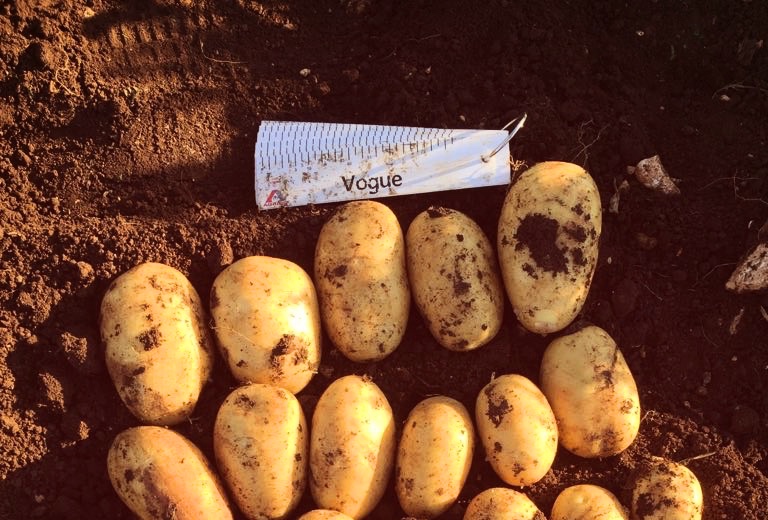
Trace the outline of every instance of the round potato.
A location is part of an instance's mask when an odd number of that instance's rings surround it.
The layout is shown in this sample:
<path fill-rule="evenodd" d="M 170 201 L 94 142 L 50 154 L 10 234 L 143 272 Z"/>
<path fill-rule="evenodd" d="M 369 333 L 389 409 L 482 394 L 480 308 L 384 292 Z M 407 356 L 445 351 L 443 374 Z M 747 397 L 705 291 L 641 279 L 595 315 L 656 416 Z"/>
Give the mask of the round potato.
<path fill-rule="evenodd" d="M 475 496 L 468 505 L 462 520 L 546 520 L 545 516 L 525 494 L 506 488 L 490 488 Z"/>
<path fill-rule="evenodd" d="M 490 242 L 479 226 L 467 216 L 455 210 L 439 207 L 432 207 L 415 218 L 409 227 L 406 237 L 407 265 L 414 300 L 431 333 L 440 345 L 453 351 L 468 351 L 479 347 L 491 341 L 500 329 L 503 317 L 504 296 L 496 259 Z"/>
<path fill-rule="evenodd" d="M 593 520 L 629 520 L 628 514 L 617 498 L 609 491 L 599 486 L 585 484 L 572 486 L 565 489 L 558 495 L 552 508 L 550 520 L 570 520 L 574 519 Z"/>
<path fill-rule="evenodd" d="M 301 516 L 298 520 L 352 520 L 352 518 L 340 512 L 331 510 L 323 509 L 317 509 L 308 512 Z"/>
<path fill-rule="evenodd" d="M 355 519 L 363 518 L 372 511 L 384 494 L 395 458 L 395 425 L 391 408 L 386 398 L 377 385 L 368 379 L 353 374 L 334 381 L 319 398 L 312 420 L 310 447 L 310 489 L 316 504 L 321 508 L 337 510 Z"/>
<path fill-rule="evenodd" d="M 250 256 L 235 262 L 221 272 L 215 280 L 210 295 L 210 305 L 216 339 L 234 377 L 241 382 L 250 382 L 276 385 L 295 393 L 303 389 L 313 376 L 319 366 L 321 354 L 321 331 L 318 304 L 314 286 L 310 278 L 302 268 L 287 260 L 263 256 Z"/>
<path fill-rule="evenodd" d="M 198 293 L 182 273 L 167 265 L 156 263 L 145 263 L 136 266 L 115 279 L 106 292 L 101 303 L 99 325 L 108 371 L 122 401 L 141 422 L 156 425 L 173 425 L 187 419 L 194 409 L 201 391 L 211 372 L 214 356 L 212 342 L 205 324 L 206 319 Z"/>
<path fill-rule="evenodd" d="M 562 446 L 576 455 L 584 457 L 606 457 L 620 453 L 632 443 L 637 435 L 640 423 L 640 407 L 637 386 L 623 355 L 607 332 L 595 326 L 588 326 L 577 332 L 554 340 L 547 348 L 542 359 L 540 379 L 541 387 L 551 406 L 559 426 L 559 439 Z"/>
<path fill-rule="evenodd" d="M 402 230 L 394 213 L 385 205 L 372 201 L 355 201 L 343 205 L 326 223 L 321 230 L 315 250 L 314 269 L 322 319 L 329 337 L 340 352 L 352 361 L 369 362 L 381 360 L 393 352 L 399 345 L 405 332 L 410 308 L 410 296 L 405 261 L 405 248 Z"/>
<path fill-rule="evenodd" d="M 502 275 L 506 290 L 517 318 L 524 327 L 533 332 L 543 334 L 559 331 L 571 323 L 582 308 L 590 287 L 597 260 L 602 214 L 599 192 L 591 176 L 582 168 L 574 164 L 561 162 L 543 162 L 525 171 L 510 189 L 504 201 L 498 227 L 498 247 Z"/>
<path fill-rule="evenodd" d="M 419 402 L 410 413 L 405 423 L 397 454 L 395 490 L 401 506 L 408 516 L 427 519 L 438 516 L 447 510 L 458 498 L 469 472 L 474 451 L 474 430 L 471 417 L 466 409 L 460 402 L 445 396 L 435 396 Z"/>
<path fill-rule="evenodd" d="M 488 460 L 494 470 L 503 481 L 511 485 L 522 486 L 530 485 L 540 480 L 549 471 L 557 452 L 558 434 L 556 419 L 544 394 L 528 379 L 521 375 L 511 374 L 497 377 L 482 389 L 476 401 L 476 421 L 478 432 Z"/>
<path fill-rule="evenodd" d="M 173 519 L 184 520 L 201 519 L 232 520 L 232 516 L 223 488 L 204 456 L 196 446 L 180 434 L 165 428 L 154 426 L 139 426 L 124 431 L 116 436 L 108 452 L 107 465 L 109 477 L 115 490 L 123 502 L 142 520 Z"/>
<path fill-rule="evenodd" d="M 688 468 L 681 464 L 661 459 L 656 459 L 651 462 L 642 466 L 637 472 L 631 487 L 631 519 L 636 520 L 701 520 L 703 512 L 703 496 L 700 484 L 696 477 Z"/>
<path fill-rule="evenodd" d="M 306 476 L 308 443 L 307 426 L 301 406 L 293 394 L 282 388 L 261 384 L 251 384 L 235 389 L 226 399 L 220 408 L 215 421 L 213 443 L 218 466 L 235 502 L 248 519 L 259 520 L 264 518 L 277 519 L 285 518 L 298 504 L 306 485 Z"/>

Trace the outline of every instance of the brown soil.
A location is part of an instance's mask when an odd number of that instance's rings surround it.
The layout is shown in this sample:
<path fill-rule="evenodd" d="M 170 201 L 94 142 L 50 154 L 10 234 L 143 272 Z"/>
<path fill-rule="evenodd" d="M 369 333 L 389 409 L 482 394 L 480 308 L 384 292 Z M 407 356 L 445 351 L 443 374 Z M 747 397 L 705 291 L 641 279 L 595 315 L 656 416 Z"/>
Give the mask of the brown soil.
<path fill-rule="evenodd" d="M 486 128 L 499 128 L 526 110 L 530 120 L 512 144 L 513 157 L 528 164 L 557 158 L 585 165 L 596 179 L 605 207 L 618 184 L 627 179 L 618 214 L 605 213 L 598 270 L 582 318 L 605 328 L 617 340 L 638 382 L 644 411 L 639 438 L 624 454 L 602 460 L 583 460 L 561 450 L 548 476 L 525 491 L 546 513 L 563 487 L 580 482 L 601 484 L 620 496 L 633 469 L 651 454 L 686 462 L 704 485 L 706 519 L 768 519 L 768 323 L 760 311 L 768 302 L 764 295 L 735 295 L 724 290 L 725 280 L 768 216 L 768 3 L 758 0 L 542 2 L 387 0 L 210 0 L 7 0 L 0 5 L 0 518 L 130 518 L 106 477 L 106 450 L 118 431 L 137 423 L 120 401 L 106 372 L 96 327 L 102 293 L 116 275 L 145 260 L 161 261 L 183 270 L 205 300 L 216 274 L 234 259 L 259 253 L 293 260 L 311 273 L 315 239 L 335 205 L 258 212 L 252 199 L 253 144 L 260 121 L 268 119 Z M 403 345 L 387 360 L 366 366 L 348 362 L 327 344 L 319 374 L 299 396 L 308 413 L 331 380 L 347 373 L 366 373 L 385 391 L 400 422 L 424 396 L 444 393 L 470 406 L 492 374 L 520 373 L 536 380 L 545 339 L 523 331 L 508 307 L 505 325 L 493 343 L 468 354 L 440 349 L 417 314 L 412 315 Z M 493 238 L 505 187 L 384 199 L 406 228 L 415 215 L 434 204 L 464 211 Z M 191 420 L 177 428 L 210 455 L 214 412 L 235 384 L 220 362 Z M 626 174 L 626 167 L 658 152 L 683 193 L 669 199 L 646 190 Z M 474 493 L 501 483 L 478 454 L 461 501 L 442 518 L 458 519 Z M 391 488 L 371 518 L 396 519 L 402 515 Z M 312 507 L 306 496 L 299 511 Z"/>

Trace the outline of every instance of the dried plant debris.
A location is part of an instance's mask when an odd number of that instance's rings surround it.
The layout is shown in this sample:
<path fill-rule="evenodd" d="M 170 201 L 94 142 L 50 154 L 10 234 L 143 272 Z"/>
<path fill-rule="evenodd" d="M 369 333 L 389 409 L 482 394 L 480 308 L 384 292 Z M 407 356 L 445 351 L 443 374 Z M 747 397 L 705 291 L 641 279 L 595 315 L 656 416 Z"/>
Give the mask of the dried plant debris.
<path fill-rule="evenodd" d="M 726 284 L 726 289 L 739 293 L 760 291 L 768 288 L 768 243 L 763 242 L 754 247 L 752 251 L 741 260 Z"/>
<path fill-rule="evenodd" d="M 679 195 L 681 192 L 673 180 L 667 173 L 658 155 L 641 160 L 635 168 L 629 167 L 628 172 L 635 175 L 638 180 L 643 186 L 666 195 Z"/>

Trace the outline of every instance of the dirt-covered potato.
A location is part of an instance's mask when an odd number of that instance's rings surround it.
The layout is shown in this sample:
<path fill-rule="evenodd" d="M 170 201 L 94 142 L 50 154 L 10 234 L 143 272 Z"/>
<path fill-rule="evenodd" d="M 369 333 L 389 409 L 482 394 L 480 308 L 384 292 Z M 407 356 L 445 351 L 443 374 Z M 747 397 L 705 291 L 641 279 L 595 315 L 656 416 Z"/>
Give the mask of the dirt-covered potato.
<path fill-rule="evenodd" d="M 561 445 L 574 454 L 584 457 L 606 457 L 620 453 L 632 443 L 637 435 L 640 423 L 640 407 L 638 390 L 631 372 L 620 350 L 608 333 L 596 326 L 588 326 L 575 333 L 558 338 L 547 347 L 542 360 L 540 378 L 542 390 L 551 406 L 559 425 L 559 438 Z"/>
<path fill-rule="evenodd" d="M 635 474 L 630 484 L 631 490 L 631 520 L 701 520 L 703 513 L 703 496 L 700 484 L 696 476 L 684 465 L 671 461 L 655 458 L 654 460 L 642 465 Z"/>
<path fill-rule="evenodd" d="M 233 263 L 218 275 L 211 290 L 210 307 L 216 339 L 232 373 L 238 381 L 270 384 L 282 387 L 294 393 L 303 389 L 313 376 L 319 366 L 321 354 L 321 332 L 319 311 L 315 289 L 311 279 L 301 267 L 287 260 L 263 256 L 250 256 Z"/>
<path fill-rule="evenodd" d="M 574 164 L 561 162 L 543 162 L 525 171 L 510 189 L 504 201 L 498 228 L 498 248 L 502 274 L 507 293 L 519 322 L 530 331 L 542 334 L 555 332 L 567 326 L 581 310 L 589 290 L 597 261 L 602 209 L 598 190 L 591 176 L 582 168 Z"/>
<path fill-rule="evenodd" d="M 222 486 L 202 453 L 195 445 L 180 434 L 165 428 L 154 426 L 139 426 L 124 431 L 117 435 L 108 452 L 107 467 L 110 480 L 121 500 L 142 520 L 174 519 L 183 520 L 203 519 L 220 520 L 229 520 L 233 518 Z"/>
<path fill-rule="evenodd" d="M 594 485 L 584 484 L 571 486 L 563 490 L 556 499 L 551 511 L 550 520 L 572 520 L 576 519 L 591 520 L 629 520 L 626 510 L 615 496 L 607 489 Z"/>
<path fill-rule="evenodd" d="M 323 323 L 330 339 L 340 352 L 353 361 L 362 362 L 378 361 L 392 353 L 399 345 L 405 332 L 410 308 L 410 294 L 406 270 L 404 237 L 396 216 L 386 205 L 372 201 L 355 201 L 343 205 L 323 226 L 316 245 L 314 264 L 315 277 Z"/>
<path fill-rule="evenodd" d="M 530 485 L 540 480 L 548 472 L 556 455 L 558 440 L 557 424 L 551 408 L 544 395 L 535 384 L 523 376 L 514 374 L 498 376 L 482 389 L 477 398 L 475 412 L 478 431 L 487 459 L 498 476 L 505 482 L 511 485 L 522 486 Z"/>
<path fill-rule="evenodd" d="M 318 509 L 307 512 L 297 519 L 300 520 L 352 520 L 352 518 L 340 512 L 331 510 L 323 509 Z"/>
<path fill-rule="evenodd" d="M 545 516 L 525 494 L 506 488 L 490 488 L 475 496 L 470 502 L 465 512 L 463 520 L 546 520 Z"/>
<path fill-rule="evenodd" d="M 316 504 L 321 508 L 337 510 L 355 519 L 363 518 L 373 510 L 385 492 L 395 458 L 395 425 L 392 411 L 386 397 L 375 383 L 366 378 L 354 375 L 349 375 L 336 380 L 324 392 L 317 403 L 312 420 L 310 447 L 310 489 Z"/>
<path fill-rule="evenodd" d="M 395 489 L 400 505 L 409 516 L 424 519 L 433 518 L 445 512 L 458 498 L 469 472 L 474 451 L 474 430 L 471 417 L 466 409 L 460 402 L 445 396 L 434 396 L 426 399 L 417 404 L 408 416 L 404 426 L 397 453 Z"/>
<path fill-rule="evenodd" d="M 306 486 L 306 477 L 308 446 L 308 435 L 306 422 L 301 406 L 293 394 L 283 388 L 262 384 L 251 384 L 235 389 L 226 399 L 218 411 L 214 427 L 213 445 L 218 466 L 235 502 L 248 519 L 259 520 L 264 518 L 277 519 L 285 518 L 298 504 Z"/>
<path fill-rule="evenodd" d="M 99 325 L 101 339 L 104 345 L 107 369 L 121 399 L 132 413 L 143 423 L 159 425 L 173 425 L 185 420 L 192 413 L 201 391 L 211 372 L 214 352 L 200 299 L 195 289 L 182 273 L 167 265 L 156 263 L 143 263 L 118 276 L 109 287 L 101 302 Z"/>
<path fill-rule="evenodd" d="M 439 344 L 450 350 L 465 351 L 477 348 L 491 341 L 500 329 L 503 317 L 504 296 L 496 259 L 491 243 L 479 226 L 465 214 L 454 210 L 440 207 L 433 207 L 418 215 L 409 226 L 406 237 L 407 265 L 414 300 L 430 331 Z"/>

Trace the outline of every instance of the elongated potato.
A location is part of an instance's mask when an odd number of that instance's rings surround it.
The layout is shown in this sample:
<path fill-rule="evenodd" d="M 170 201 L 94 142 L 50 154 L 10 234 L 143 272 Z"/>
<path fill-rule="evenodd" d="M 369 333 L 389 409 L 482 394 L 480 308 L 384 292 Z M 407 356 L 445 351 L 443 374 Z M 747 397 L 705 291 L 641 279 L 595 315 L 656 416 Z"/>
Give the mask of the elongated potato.
<path fill-rule="evenodd" d="M 478 432 L 488 460 L 494 470 L 503 481 L 511 485 L 522 486 L 530 485 L 540 480 L 549 470 L 554 460 L 557 449 L 558 433 L 555 417 L 545 396 L 530 380 L 521 375 L 512 374 L 499 376 L 483 388 L 478 396 L 475 409 Z"/>
<path fill-rule="evenodd" d="M 545 516 L 525 494 L 506 488 L 490 488 L 475 496 L 468 505 L 462 520 L 546 520 Z"/>
<path fill-rule="evenodd" d="M 123 502 L 142 520 L 174 519 L 181 520 L 209 519 L 214 520 L 229 520 L 233 519 L 223 488 L 204 456 L 196 446 L 180 434 L 165 428 L 154 426 L 139 426 L 124 431 L 117 435 L 108 452 L 107 465 L 109 477 L 115 490 Z"/>
<path fill-rule="evenodd" d="M 218 411 L 214 427 L 214 449 L 218 466 L 235 502 L 248 519 L 259 520 L 264 518 L 277 519 L 286 518 L 299 502 L 306 485 L 306 477 L 308 446 L 307 426 L 301 406 L 293 394 L 282 388 L 261 384 L 251 384 L 235 389 L 226 399 Z"/>
<path fill-rule="evenodd" d="M 385 205 L 372 201 L 355 201 L 343 205 L 323 226 L 316 246 L 314 268 L 322 318 L 328 336 L 341 353 L 353 361 L 362 362 L 378 361 L 392 353 L 400 344 L 406 328 L 410 307 L 410 295 L 405 262 L 405 248 L 402 230 L 394 213 Z"/>
<path fill-rule="evenodd" d="M 439 207 L 432 207 L 415 218 L 409 227 L 406 237 L 407 265 L 414 300 L 430 331 L 439 344 L 448 349 L 458 351 L 469 351 L 490 342 L 500 329 L 503 317 L 504 297 L 496 259 L 490 242 L 479 226 L 467 216 L 455 210 Z"/>
<path fill-rule="evenodd" d="M 143 263 L 122 274 L 112 282 L 101 302 L 99 323 L 108 371 L 121 399 L 135 416 L 144 423 L 159 425 L 173 425 L 185 420 L 192 413 L 201 391 L 211 372 L 213 361 L 213 348 L 200 298 L 192 285 L 181 272 L 167 265 L 156 263 Z"/>
<path fill-rule="evenodd" d="M 391 408 L 386 398 L 377 385 L 368 379 L 353 374 L 334 381 L 321 396 L 317 404 L 312 420 L 310 448 L 310 489 L 316 504 L 321 508 L 337 510 L 355 519 L 363 518 L 373 510 L 383 495 L 391 472 L 395 457 L 395 426 Z"/>
<path fill-rule="evenodd" d="M 352 520 L 352 518 L 340 512 L 331 510 L 323 509 L 317 509 L 308 512 L 301 516 L 298 520 Z"/>
<path fill-rule="evenodd" d="M 701 520 L 703 513 L 703 496 L 700 484 L 695 475 L 684 465 L 671 461 L 656 459 L 638 470 L 631 485 L 631 520 Z"/>
<path fill-rule="evenodd" d="M 397 454 L 395 490 L 401 507 L 410 517 L 433 518 L 445 512 L 458 498 L 469 472 L 474 451 L 474 430 L 471 417 L 466 409 L 460 402 L 445 396 L 435 396 L 419 402 L 410 413 L 405 423 Z"/>
<path fill-rule="evenodd" d="M 504 201 L 498 228 L 498 248 L 502 274 L 507 293 L 519 322 L 530 331 L 542 334 L 556 332 L 571 323 L 581 309 L 587 296 L 597 262 L 598 244 L 602 226 L 602 214 L 600 198 L 596 185 L 588 173 L 577 165 L 561 162 L 543 162 L 525 171 L 510 189 Z"/>
<path fill-rule="evenodd" d="M 608 333 L 598 327 L 588 326 L 577 332 L 554 340 L 547 348 L 542 359 L 540 379 L 541 387 L 551 406 L 559 426 L 559 438 L 561 445 L 574 454 L 584 457 L 606 457 L 620 453 L 632 443 L 637 435 L 640 423 L 640 407 L 638 390 L 631 372 L 620 350 Z"/>
<path fill-rule="evenodd" d="M 572 520 L 576 519 L 591 520 L 630 520 L 626 510 L 611 492 L 604 488 L 594 485 L 583 484 L 569 487 L 563 490 L 556 499 L 551 511 L 550 520 Z"/>
<path fill-rule="evenodd" d="M 263 256 L 254 256 L 244 258 L 232 264 L 218 275 L 211 290 L 210 305 L 216 339 L 234 377 L 241 382 L 265 383 L 283 387 L 296 394 L 307 385 L 319 366 L 321 354 L 321 333 L 319 311 L 315 289 L 310 277 L 297 265 L 287 260 Z"/>

